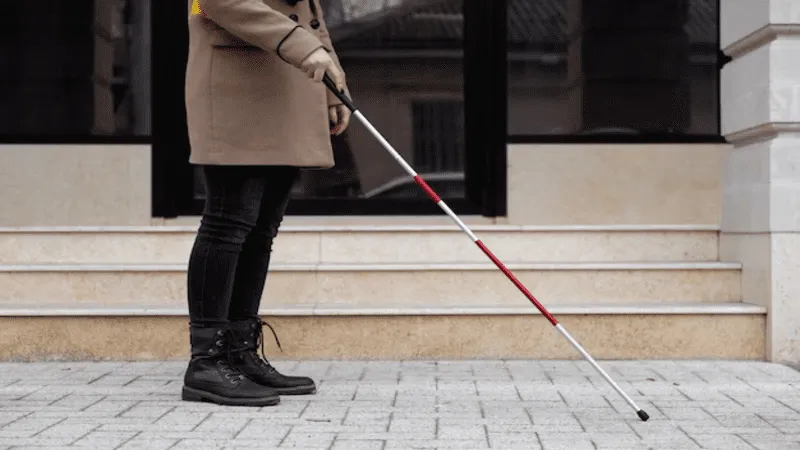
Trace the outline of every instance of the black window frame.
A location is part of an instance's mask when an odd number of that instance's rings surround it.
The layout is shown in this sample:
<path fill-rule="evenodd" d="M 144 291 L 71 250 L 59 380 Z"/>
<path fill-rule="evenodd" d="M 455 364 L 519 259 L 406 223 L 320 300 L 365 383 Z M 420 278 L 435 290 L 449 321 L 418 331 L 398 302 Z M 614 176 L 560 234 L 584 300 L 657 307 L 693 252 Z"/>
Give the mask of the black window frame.
<path fill-rule="evenodd" d="M 709 135 L 655 134 L 624 135 L 620 134 L 566 135 L 509 134 L 507 129 L 509 96 L 507 70 L 492 70 L 487 68 L 508 68 L 508 1 L 463 0 L 464 25 L 463 62 L 465 133 L 465 181 L 466 199 L 445 199 L 456 213 L 500 217 L 507 213 L 507 147 L 516 144 L 665 144 L 726 143 L 721 133 L 721 107 L 717 109 L 717 133 Z M 182 92 L 176 97 L 175 89 L 182 90 L 188 40 L 169 31 L 186 27 L 185 7 L 181 2 L 170 12 L 156 2 L 151 5 L 151 134 L 146 136 L 128 135 L 60 135 L 56 134 L 16 135 L 0 134 L 0 144 L 69 145 L 150 145 L 152 165 L 152 212 L 154 217 L 172 217 L 201 214 L 203 205 L 193 194 L 193 168 L 188 162 L 188 141 L 185 130 L 185 111 L 182 100 Z M 431 201 L 388 199 L 325 199 L 294 199 L 289 206 L 288 215 L 441 215 L 441 210 Z M 721 68 L 732 59 L 719 50 L 717 70 Z M 720 0 L 716 0 L 717 39 L 720 40 Z"/>

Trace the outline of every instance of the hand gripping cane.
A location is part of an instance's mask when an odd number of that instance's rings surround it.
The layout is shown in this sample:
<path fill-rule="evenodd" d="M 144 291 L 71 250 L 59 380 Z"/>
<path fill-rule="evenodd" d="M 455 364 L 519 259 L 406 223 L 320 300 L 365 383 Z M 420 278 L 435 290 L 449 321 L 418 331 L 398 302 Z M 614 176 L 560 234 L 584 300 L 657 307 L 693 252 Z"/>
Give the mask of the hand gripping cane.
<path fill-rule="evenodd" d="M 530 292 L 515 276 L 481 241 L 417 173 L 357 109 L 351 100 L 342 92 L 337 89 L 335 84 L 328 74 L 324 74 L 324 83 L 362 123 L 405 170 L 426 193 L 472 240 L 483 252 L 533 304 L 547 319 L 570 343 L 603 377 L 624 399 L 636 412 L 641 421 L 646 421 L 650 418 L 647 413 L 639 408 L 633 401 L 595 361 L 588 353 L 566 330 L 537 300 Z"/>

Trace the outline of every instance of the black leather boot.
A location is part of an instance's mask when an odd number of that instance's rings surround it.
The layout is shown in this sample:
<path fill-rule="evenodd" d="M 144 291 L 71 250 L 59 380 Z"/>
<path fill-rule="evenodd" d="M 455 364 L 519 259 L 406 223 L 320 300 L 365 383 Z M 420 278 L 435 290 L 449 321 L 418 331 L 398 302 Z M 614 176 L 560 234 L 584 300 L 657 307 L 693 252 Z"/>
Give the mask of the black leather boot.
<path fill-rule="evenodd" d="M 316 384 L 311 378 L 305 377 L 284 375 L 277 371 L 266 359 L 264 355 L 263 330 L 262 326 L 265 325 L 269 327 L 273 334 L 279 347 L 280 343 L 274 330 L 270 325 L 258 318 L 231 322 L 231 328 L 234 332 L 237 347 L 244 350 L 237 353 L 234 358 L 235 368 L 257 383 L 274 389 L 281 395 L 304 395 L 316 393 Z M 257 349 L 261 345 L 262 355 L 257 354 Z"/>
<path fill-rule="evenodd" d="M 247 378 L 240 370 L 236 369 L 233 363 L 237 350 L 232 330 L 220 327 L 204 327 L 192 324 L 190 328 L 191 353 L 192 357 L 184 377 L 184 386 L 182 390 L 182 399 L 186 401 L 207 402 L 232 406 L 272 406 L 280 403 L 280 397 L 275 390 L 257 383 Z"/>

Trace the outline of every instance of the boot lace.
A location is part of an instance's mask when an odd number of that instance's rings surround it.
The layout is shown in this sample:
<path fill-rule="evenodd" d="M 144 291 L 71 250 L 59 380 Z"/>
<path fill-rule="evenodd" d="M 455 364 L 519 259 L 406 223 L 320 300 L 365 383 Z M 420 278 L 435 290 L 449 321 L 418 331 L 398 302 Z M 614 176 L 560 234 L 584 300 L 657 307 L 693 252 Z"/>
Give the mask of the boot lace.
<path fill-rule="evenodd" d="M 235 335 L 232 330 L 226 329 L 219 335 L 220 339 L 216 341 L 217 346 L 219 347 L 224 345 L 226 356 L 218 361 L 218 366 L 221 372 L 226 379 L 234 384 L 237 384 L 242 381 L 245 377 L 240 371 L 235 368 L 234 356 L 239 350 L 233 347 L 233 342 L 235 342 Z"/>
<path fill-rule="evenodd" d="M 261 346 L 261 353 L 260 357 L 254 349 L 250 349 L 258 365 L 263 369 L 269 372 L 276 372 L 276 370 L 268 361 L 265 354 L 263 326 L 267 326 L 271 331 L 280 350 L 283 352 L 283 350 L 276 332 L 272 326 L 259 318 L 255 318 L 257 324 L 255 332 L 255 347 Z"/>

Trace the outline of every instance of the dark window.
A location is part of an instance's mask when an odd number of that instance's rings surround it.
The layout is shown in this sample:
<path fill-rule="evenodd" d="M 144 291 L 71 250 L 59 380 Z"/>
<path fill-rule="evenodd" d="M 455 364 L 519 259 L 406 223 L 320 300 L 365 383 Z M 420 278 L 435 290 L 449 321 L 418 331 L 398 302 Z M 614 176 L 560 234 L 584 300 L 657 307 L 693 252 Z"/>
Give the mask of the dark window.
<path fill-rule="evenodd" d="M 413 164 L 418 171 L 431 172 L 452 172 L 464 170 L 464 110 L 462 101 L 415 101 L 412 105 L 414 152 Z"/>
<path fill-rule="evenodd" d="M 0 23 L 0 119 L 0 139 L 17 137 L 27 140 L 60 136 L 80 139 L 95 136 L 146 136 L 150 135 L 149 60 L 149 0 L 106 0 L 102 1 L 53 2 L 19 1 L 4 5 Z"/>
<path fill-rule="evenodd" d="M 504 177 L 494 170 L 505 165 L 505 107 L 494 107 L 495 129 L 487 131 L 487 121 L 466 129 L 467 118 L 488 112 L 484 104 L 478 107 L 480 94 L 504 105 L 505 82 L 493 83 L 499 96 L 472 80 L 469 86 L 464 82 L 467 73 L 475 73 L 475 67 L 465 67 L 464 61 L 486 60 L 487 51 L 505 60 L 505 47 L 474 45 L 485 40 L 487 30 L 496 30 L 500 9 L 491 8 L 482 0 L 329 0 L 319 1 L 336 50 L 344 68 L 354 103 L 409 164 L 427 180 L 458 214 L 502 214 L 504 202 Z M 354 117 L 347 133 L 330 137 L 336 166 L 330 169 L 303 171 L 293 191 L 287 214 L 314 215 L 442 215 L 441 210 L 359 121 Z M 153 14 L 154 107 L 153 111 L 154 213 L 161 216 L 202 213 L 205 190 L 198 173 L 187 161 L 189 145 L 186 131 L 182 75 L 186 60 L 187 28 L 174 25 L 186 19 L 183 2 L 160 2 Z M 485 139 L 466 138 L 472 134 Z"/>
<path fill-rule="evenodd" d="M 414 179 L 409 176 L 404 176 L 390 181 L 390 182 L 371 191 L 365 193 L 365 198 L 376 199 L 400 199 L 429 200 L 428 196 L 417 184 Z M 454 198 L 463 198 L 465 194 L 464 189 L 464 177 L 463 173 L 457 172 L 434 172 L 432 173 L 421 173 L 421 176 L 434 191 L 443 198 L 447 199 Z"/>
<path fill-rule="evenodd" d="M 422 0 L 385 1 L 345 0 L 329 0 L 322 3 L 327 24 L 338 55 L 346 72 L 352 97 L 360 109 L 401 155 L 419 171 L 439 169 L 427 165 L 442 162 L 454 164 L 463 159 L 463 115 L 442 115 L 428 102 L 418 103 L 420 98 L 450 98 L 460 102 L 463 98 L 463 80 L 461 53 L 463 46 L 463 0 L 434 1 Z M 336 167 L 330 171 L 311 171 L 304 173 L 296 193 L 295 198 L 363 198 L 367 192 L 386 187 L 399 177 L 407 175 L 402 168 L 354 118 L 351 127 L 343 135 L 333 140 Z M 463 170 L 462 166 L 452 170 Z"/>
<path fill-rule="evenodd" d="M 639 135 L 655 134 L 664 136 L 719 135 L 718 0 L 509 0 L 508 19 L 508 134 L 513 135 Z"/>

